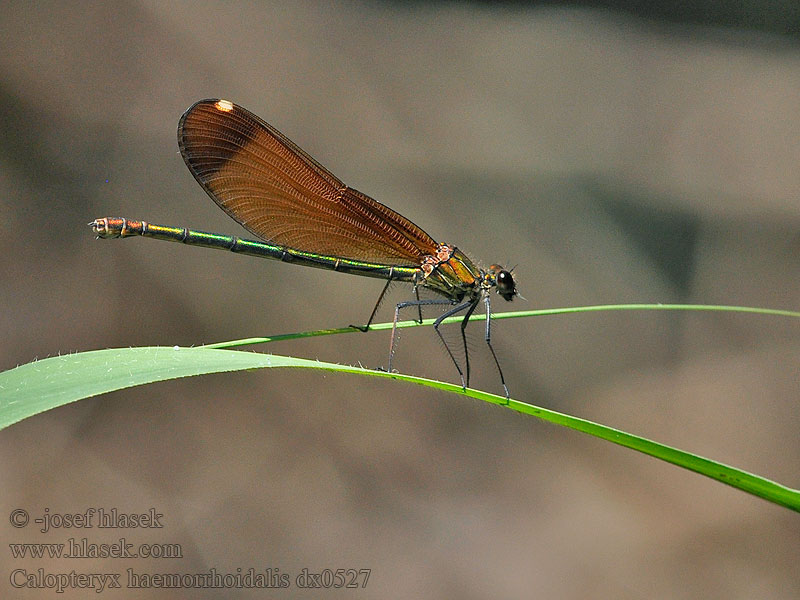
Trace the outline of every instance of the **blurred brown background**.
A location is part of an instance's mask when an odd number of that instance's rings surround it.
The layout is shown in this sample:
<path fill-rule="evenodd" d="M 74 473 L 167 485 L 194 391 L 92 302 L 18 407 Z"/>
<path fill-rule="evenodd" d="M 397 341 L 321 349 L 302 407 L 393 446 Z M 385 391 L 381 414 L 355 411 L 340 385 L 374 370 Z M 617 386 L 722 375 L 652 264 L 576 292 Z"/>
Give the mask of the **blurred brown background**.
<path fill-rule="evenodd" d="M 0 12 L 0 77 L 1 369 L 70 351 L 143 345 L 187 345 L 364 322 L 383 283 L 149 240 L 96 241 L 85 223 L 108 214 L 240 235 L 244 232 L 210 201 L 194 181 L 177 151 L 175 132 L 179 115 L 197 99 L 222 96 L 241 104 L 273 124 L 345 181 L 412 218 L 438 240 L 453 242 L 478 260 L 514 265 L 525 302 L 494 303 L 496 311 L 623 302 L 721 303 L 800 309 L 800 51 L 796 5 L 754 1 L 728 13 L 701 1 L 686 12 L 641 13 L 636 3 L 541 5 L 354 3 L 133 3 L 6 2 Z M 60 542 L 69 537 L 182 544 L 182 559 L 15 559 L 0 546 L 2 597 L 53 598 L 53 590 L 12 589 L 8 577 L 13 571 L 191 573 L 277 568 L 293 577 L 302 569 L 370 568 L 366 590 L 337 592 L 365 598 L 795 598 L 800 596 L 800 519 L 794 513 L 647 457 L 483 403 L 398 383 L 337 375 L 276 370 L 180 380 L 97 397 L 26 420 L 0 433 L 1 527 L 7 542 Z M 602 313 L 495 322 L 496 348 L 515 398 L 599 421 L 797 486 L 800 482 L 800 325 L 787 319 L 717 314 Z M 64 531 L 46 534 L 10 528 L 6 514 L 15 508 L 66 513 L 93 507 L 165 514 L 163 530 Z M 270 345 L 264 351 L 369 366 L 385 365 L 388 334 L 379 332 Z M 404 372 L 456 381 L 456 374 L 430 329 L 404 330 L 395 366 Z M 110 597 L 319 597 L 292 587 L 288 590 L 107 590 Z M 497 379 L 476 324 L 472 327 L 477 387 L 498 392 Z M 398 286 L 379 319 L 409 291 Z"/>

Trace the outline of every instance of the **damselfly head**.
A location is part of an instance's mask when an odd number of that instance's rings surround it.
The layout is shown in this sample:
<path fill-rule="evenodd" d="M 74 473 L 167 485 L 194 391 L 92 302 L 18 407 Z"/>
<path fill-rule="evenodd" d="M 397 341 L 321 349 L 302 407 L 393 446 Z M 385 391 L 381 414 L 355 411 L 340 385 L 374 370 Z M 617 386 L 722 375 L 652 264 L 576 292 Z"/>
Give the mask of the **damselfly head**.
<path fill-rule="evenodd" d="M 507 301 L 512 301 L 517 294 L 515 282 L 511 271 L 505 269 L 499 265 L 491 265 L 489 269 L 489 273 L 493 278 L 497 293 L 503 297 Z"/>

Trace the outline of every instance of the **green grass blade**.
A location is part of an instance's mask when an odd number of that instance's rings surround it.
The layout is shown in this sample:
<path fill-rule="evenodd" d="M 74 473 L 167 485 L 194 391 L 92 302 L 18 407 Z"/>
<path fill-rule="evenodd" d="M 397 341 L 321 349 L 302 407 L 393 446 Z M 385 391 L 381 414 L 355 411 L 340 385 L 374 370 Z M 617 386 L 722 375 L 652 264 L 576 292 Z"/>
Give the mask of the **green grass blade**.
<path fill-rule="evenodd" d="M 309 368 L 395 379 L 468 396 L 498 405 L 613 442 L 696 472 L 795 511 L 800 511 L 800 492 L 769 480 L 717 462 L 589 421 L 499 396 L 469 389 L 465 391 L 456 385 L 422 378 L 283 356 L 208 348 L 145 347 L 94 351 L 50 358 L 20 366 L 0 374 L 0 429 L 41 412 L 88 397 L 137 385 L 201 374 L 275 367 Z"/>
<path fill-rule="evenodd" d="M 800 312 L 787 310 L 739 306 L 717 305 L 669 304 L 654 303 L 650 304 L 633 304 L 599 305 L 494 313 L 491 319 L 498 320 L 516 318 L 612 311 L 676 311 L 709 312 L 731 312 L 795 318 L 800 320 Z M 221 349 L 286 340 L 359 332 L 356 328 L 346 327 L 286 334 L 264 337 L 256 337 L 209 344 L 204 347 Z M 435 319 L 425 319 L 420 323 L 416 321 L 399 321 L 396 328 L 403 328 L 432 325 Z M 392 328 L 392 322 L 371 325 L 370 330 L 386 330 Z M 444 324 L 462 322 L 464 317 L 456 316 L 443 320 Z M 469 321 L 481 321 L 485 319 L 484 315 L 476 314 L 470 317 Z"/>

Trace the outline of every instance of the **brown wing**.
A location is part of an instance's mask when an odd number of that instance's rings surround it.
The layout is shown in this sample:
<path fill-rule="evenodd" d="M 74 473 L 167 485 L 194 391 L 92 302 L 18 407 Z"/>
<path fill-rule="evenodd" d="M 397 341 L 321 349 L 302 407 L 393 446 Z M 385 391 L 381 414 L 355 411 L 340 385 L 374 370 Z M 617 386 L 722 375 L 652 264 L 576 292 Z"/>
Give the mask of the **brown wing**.
<path fill-rule="evenodd" d="M 247 110 L 228 101 L 211 99 L 197 102 L 184 113 L 178 127 L 178 141 L 181 153 L 190 171 L 212 199 L 229 215 L 255 235 L 271 243 L 313 253 L 391 265 L 418 265 L 421 257 L 435 252 L 436 242 L 410 221 L 379 202 L 347 186 L 274 128 Z"/>

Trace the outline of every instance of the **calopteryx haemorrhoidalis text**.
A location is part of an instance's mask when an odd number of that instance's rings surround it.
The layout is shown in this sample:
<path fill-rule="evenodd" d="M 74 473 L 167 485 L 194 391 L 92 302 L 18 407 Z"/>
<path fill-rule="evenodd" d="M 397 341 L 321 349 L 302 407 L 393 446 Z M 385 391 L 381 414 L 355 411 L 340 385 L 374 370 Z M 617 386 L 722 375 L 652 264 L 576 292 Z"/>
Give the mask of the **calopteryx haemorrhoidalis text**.
<path fill-rule="evenodd" d="M 277 130 L 242 107 L 225 100 L 210 99 L 197 102 L 184 113 L 178 125 L 178 143 L 185 162 L 199 184 L 224 211 L 263 242 L 115 217 L 99 218 L 89 224 L 100 238 L 141 236 L 212 248 L 388 280 L 363 331 L 368 329 L 391 282 L 412 283 L 416 299 L 397 304 L 394 319 L 395 326 L 402 308 L 415 307 L 421 312 L 422 305 L 444 304 L 452 306 L 434 321 L 434 327 L 458 371 L 463 387 L 469 384 L 470 369 L 465 330 L 468 320 L 482 299 L 486 307 L 485 338 L 498 369 L 507 396 L 505 380 L 490 339 L 491 306 L 489 292 L 493 289 L 508 302 L 518 295 L 512 273 L 496 264 L 482 270 L 453 245 L 436 242 L 415 224 L 379 202 L 347 186 Z M 465 354 L 463 371 L 438 327 L 444 319 L 462 313 L 461 334 Z M 438 299 L 419 299 L 419 287 L 431 290 L 444 298 Z M 393 327 L 390 343 L 389 372 L 395 348 L 396 331 Z"/>

